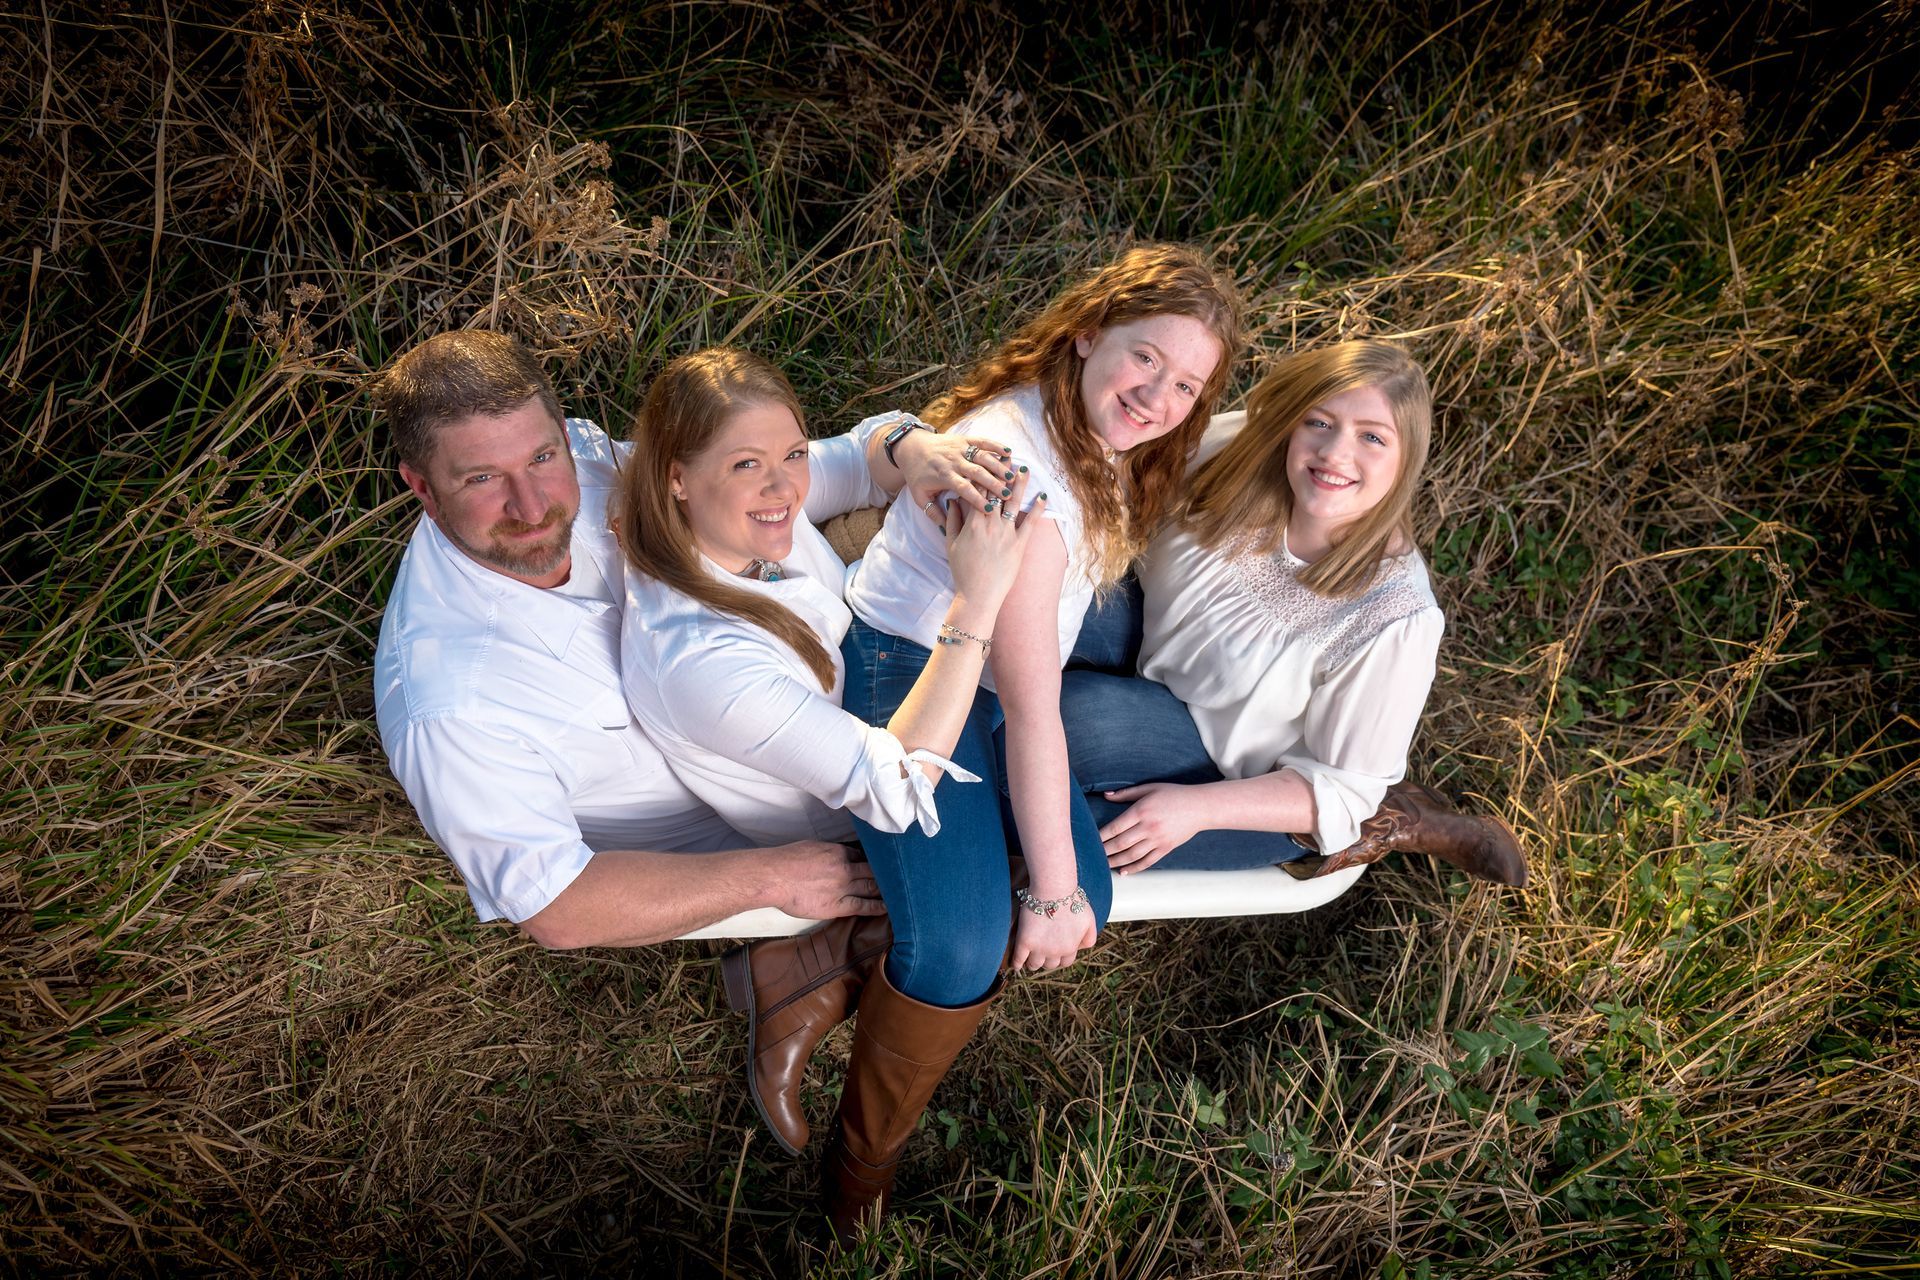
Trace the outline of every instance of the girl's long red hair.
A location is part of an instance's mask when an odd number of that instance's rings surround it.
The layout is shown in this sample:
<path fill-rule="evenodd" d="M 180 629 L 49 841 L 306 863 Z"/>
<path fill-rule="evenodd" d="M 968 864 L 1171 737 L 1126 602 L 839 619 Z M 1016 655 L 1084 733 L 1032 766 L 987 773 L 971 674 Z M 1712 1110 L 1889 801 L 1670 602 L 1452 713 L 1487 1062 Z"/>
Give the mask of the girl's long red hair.
<path fill-rule="evenodd" d="M 946 430 L 987 400 L 1029 383 L 1041 389 L 1049 438 L 1066 472 L 1065 479 L 1084 513 L 1096 586 L 1117 581 L 1176 502 L 1189 461 L 1230 380 L 1233 364 L 1245 343 L 1243 306 L 1236 287 L 1195 250 L 1177 244 L 1138 246 L 1070 287 L 993 352 L 974 365 L 955 388 L 934 402 L 921 416 Z M 1081 392 L 1082 360 L 1074 340 L 1114 325 L 1158 315 L 1186 315 L 1202 322 L 1221 344 L 1220 360 L 1179 428 L 1128 451 L 1116 466 L 1107 463 L 1105 445 L 1087 416 Z"/>

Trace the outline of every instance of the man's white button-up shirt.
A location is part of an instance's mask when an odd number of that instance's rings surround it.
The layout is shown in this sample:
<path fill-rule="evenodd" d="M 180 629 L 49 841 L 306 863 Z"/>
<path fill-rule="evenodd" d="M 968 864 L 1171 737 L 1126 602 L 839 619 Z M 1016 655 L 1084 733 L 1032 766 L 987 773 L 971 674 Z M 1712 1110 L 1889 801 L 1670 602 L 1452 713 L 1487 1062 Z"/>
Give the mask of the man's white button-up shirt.
<path fill-rule="evenodd" d="M 524 920 L 542 910 L 578 875 L 596 850 L 635 849 L 701 852 L 749 844 L 681 783 L 629 713 L 618 672 L 620 611 L 611 595 L 623 578 L 621 557 L 605 518 L 625 449 L 589 421 L 569 419 L 566 427 L 582 494 L 570 550 L 576 565 L 591 564 L 606 585 L 606 598 L 533 587 L 479 565 L 454 546 L 424 514 L 408 543 L 383 619 L 374 667 L 376 713 L 388 760 L 427 832 L 457 865 L 479 918 Z M 813 492 L 806 507 L 814 519 L 886 496 L 872 489 L 857 436 L 816 442 L 812 451 Z"/>

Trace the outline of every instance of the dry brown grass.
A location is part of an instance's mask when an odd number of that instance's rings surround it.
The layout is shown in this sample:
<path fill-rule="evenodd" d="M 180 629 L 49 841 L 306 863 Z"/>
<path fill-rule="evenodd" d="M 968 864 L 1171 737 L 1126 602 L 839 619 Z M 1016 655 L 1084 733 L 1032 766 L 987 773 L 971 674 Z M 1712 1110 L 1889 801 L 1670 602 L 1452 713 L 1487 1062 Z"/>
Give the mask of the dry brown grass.
<path fill-rule="evenodd" d="M 987 11 L 794 15 L 710 6 L 421 22 L 407 10 L 231 2 L 97 13 L 76 5 L 0 14 L 0 265 L 10 322 L 0 340 L 12 488 L 4 505 L 6 802 L 0 810 L 0 1225 L 14 1270 L 612 1270 L 854 1274 L 1788 1274 L 1912 1266 L 1920 1117 L 1920 892 L 1904 805 L 1915 769 L 1913 354 L 1920 288 L 1910 102 L 1861 88 L 1912 58 L 1911 27 L 1883 9 L 1831 39 L 1794 29 L 1792 15 L 1641 9 L 1613 20 L 1505 9 L 1227 16 L 1123 6 L 1112 44 L 1060 44 Z M 1128 927 L 1074 972 L 1012 992 L 912 1150 L 900 1223 L 850 1261 L 814 1254 L 808 1168 L 770 1157 L 739 1097 L 740 1027 L 720 1010 L 701 947 L 550 956 L 472 913 L 383 769 L 366 680 L 384 587 L 411 518 L 358 397 L 364 373 L 401 345 L 448 324 L 499 323 L 549 353 L 572 407 L 618 429 L 647 371 L 693 344 L 740 340 L 783 360 L 823 424 L 933 394 L 956 365 L 1077 268 L 1147 235 L 1213 242 L 1256 299 L 1262 350 L 1358 333 L 1403 335 L 1434 371 L 1442 416 L 1427 536 L 1453 623 L 1420 764 L 1521 826 L 1536 857 L 1536 888 L 1503 896 L 1400 865 L 1317 917 Z"/>

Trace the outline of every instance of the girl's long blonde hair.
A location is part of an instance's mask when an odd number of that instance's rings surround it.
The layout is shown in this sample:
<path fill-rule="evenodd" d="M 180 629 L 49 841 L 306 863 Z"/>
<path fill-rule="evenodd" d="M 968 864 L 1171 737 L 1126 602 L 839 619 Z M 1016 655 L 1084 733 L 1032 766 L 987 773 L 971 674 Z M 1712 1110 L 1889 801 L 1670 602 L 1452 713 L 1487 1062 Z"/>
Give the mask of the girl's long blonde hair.
<path fill-rule="evenodd" d="M 715 347 L 672 360 L 656 377 L 632 428 L 633 449 L 626 463 L 611 524 L 628 562 L 640 572 L 718 612 L 737 617 L 766 630 L 796 652 L 827 691 L 835 684 L 835 666 L 819 638 L 797 615 L 770 597 L 715 577 L 702 563 L 684 508 L 671 494 L 671 464 L 687 465 L 710 446 L 730 418 L 745 408 L 775 404 L 788 408 L 804 431 L 804 415 L 788 380 L 768 361 L 739 349 Z"/>
<path fill-rule="evenodd" d="M 1388 341 L 1356 340 L 1282 356 L 1249 395 L 1245 427 L 1194 476 L 1180 519 L 1202 545 L 1216 552 L 1231 539 L 1246 538 L 1245 549 L 1265 554 L 1278 549 L 1295 504 L 1286 464 L 1290 442 L 1309 410 L 1325 399 L 1366 386 L 1379 389 L 1389 404 L 1401 449 L 1400 468 L 1389 491 L 1374 507 L 1335 533 L 1333 549 L 1299 574 L 1301 583 L 1318 594 L 1335 597 L 1356 595 L 1371 583 L 1397 540 L 1412 544 L 1412 505 L 1429 451 L 1432 413 L 1431 393 L 1423 370 L 1408 354 Z"/>
<path fill-rule="evenodd" d="M 1028 383 L 1040 386 L 1049 438 L 1066 472 L 1065 479 L 1081 507 L 1093 551 L 1092 566 L 1096 586 L 1118 580 L 1173 505 L 1193 451 L 1231 377 L 1232 366 L 1245 341 L 1242 303 L 1236 288 L 1195 251 L 1180 245 L 1139 246 L 1066 290 L 997 349 L 974 365 L 958 386 L 934 402 L 921 416 L 944 431 L 989 399 Z M 1158 315 L 1185 315 L 1201 321 L 1221 344 L 1220 359 L 1180 427 L 1126 452 L 1117 470 L 1106 462 L 1104 443 L 1087 417 L 1081 392 L 1082 360 L 1074 339 L 1117 324 Z"/>

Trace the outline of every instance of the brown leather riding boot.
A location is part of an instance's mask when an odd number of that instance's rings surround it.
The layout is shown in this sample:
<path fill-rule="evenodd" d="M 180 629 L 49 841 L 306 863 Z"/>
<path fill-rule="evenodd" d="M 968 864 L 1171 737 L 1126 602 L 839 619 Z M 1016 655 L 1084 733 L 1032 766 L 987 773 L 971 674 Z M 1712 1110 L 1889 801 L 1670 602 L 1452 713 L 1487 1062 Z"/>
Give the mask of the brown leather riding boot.
<path fill-rule="evenodd" d="M 1362 824 L 1357 842 L 1331 855 L 1281 864 L 1299 879 L 1313 878 L 1352 866 L 1376 862 L 1393 850 L 1423 853 L 1461 869 L 1472 877 L 1514 887 L 1524 886 L 1527 878 L 1527 861 L 1510 826 L 1494 817 L 1458 813 L 1442 796 L 1419 784 L 1404 782 L 1390 787 L 1378 810 Z"/>
<path fill-rule="evenodd" d="M 749 1016 L 749 1092 L 756 1109 L 779 1145 L 791 1155 L 801 1154 L 811 1135 L 799 1094 L 806 1066 L 821 1040 L 856 1008 L 869 976 L 891 946 L 890 921 L 883 916 L 838 918 L 799 936 L 758 941 L 729 951 L 721 963 L 728 1003 Z"/>
<path fill-rule="evenodd" d="M 877 966 L 860 1003 L 854 1045 L 841 1098 L 837 1128 L 823 1167 L 823 1203 L 836 1239 L 850 1242 L 863 1223 L 875 1224 L 885 1215 L 900 1154 L 937 1086 L 973 1034 L 1000 989 L 999 981 L 977 1002 L 959 1009 L 928 1005 L 899 993 L 886 977 L 884 964 Z"/>

